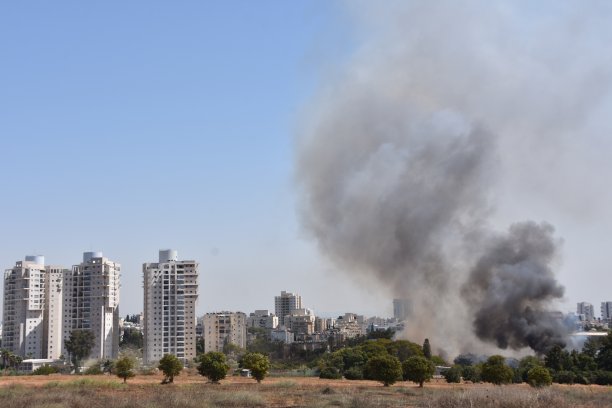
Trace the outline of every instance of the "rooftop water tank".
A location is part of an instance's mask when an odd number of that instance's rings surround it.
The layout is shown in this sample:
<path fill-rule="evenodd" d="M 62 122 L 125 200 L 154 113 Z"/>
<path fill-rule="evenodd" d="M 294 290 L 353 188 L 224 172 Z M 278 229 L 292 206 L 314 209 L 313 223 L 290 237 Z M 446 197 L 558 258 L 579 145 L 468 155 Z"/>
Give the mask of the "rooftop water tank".
<path fill-rule="evenodd" d="M 159 263 L 163 263 L 171 261 L 177 261 L 178 259 L 178 255 L 177 250 L 167 249 L 165 250 L 159 250 Z"/>
<path fill-rule="evenodd" d="M 83 262 L 88 262 L 92 260 L 94 258 L 99 258 L 103 257 L 103 253 L 98 251 L 94 251 L 96 252 L 84 252 L 83 255 Z"/>
<path fill-rule="evenodd" d="M 30 262 L 32 262 L 38 265 L 43 265 L 45 264 L 45 260 L 43 255 L 28 255 L 25 257 L 25 261 Z"/>

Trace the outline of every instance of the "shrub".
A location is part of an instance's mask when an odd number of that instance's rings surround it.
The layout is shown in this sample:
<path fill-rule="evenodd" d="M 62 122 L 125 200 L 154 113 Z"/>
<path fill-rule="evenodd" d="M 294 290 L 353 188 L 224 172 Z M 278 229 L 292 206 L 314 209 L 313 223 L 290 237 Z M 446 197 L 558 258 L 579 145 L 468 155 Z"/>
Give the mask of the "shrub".
<path fill-rule="evenodd" d="M 536 387 L 540 387 L 547 386 L 551 385 L 552 381 L 552 376 L 547 368 L 539 366 L 531 368 L 528 372 L 528 382 L 531 386 Z"/>
<path fill-rule="evenodd" d="M 574 384 L 576 378 L 576 374 L 574 372 L 565 370 L 563 371 L 559 371 L 555 374 L 553 378 L 554 382 L 561 384 Z"/>
<path fill-rule="evenodd" d="M 337 368 L 328 366 L 329 367 L 325 367 L 320 370 L 319 378 L 324 379 L 340 379 L 342 378 L 342 374 L 340 372 Z"/>
<path fill-rule="evenodd" d="M 511 383 L 514 375 L 513 370 L 505 364 L 505 360 L 503 356 L 497 355 L 489 357 L 482 367 L 481 377 L 483 381 L 492 383 L 497 385 Z"/>
<path fill-rule="evenodd" d="M 50 364 L 46 364 L 42 366 L 33 371 L 32 375 L 47 375 L 57 373 L 60 371 L 55 367 L 48 365 Z"/>
<path fill-rule="evenodd" d="M 442 373 L 447 383 L 461 383 L 462 367 L 458 365 L 455 365 L 446 370 Z"/>
<path fill-rule="evenodd" d="M 592 382 L 593 383 L 600 385 L 612 385 L 612 371 L 606 371 L 600 370 L 593 373 Z"/>
<path fill-rule="evenodd" d="M 98 375 L 103 374 L 103 372 L 100 367 L 97 363 L 87 368 L 84 372 L 85 375 Z"/>
<path fill-rule="evenodd" d="M 344 377 L 348 380 L 362 380 L 364 377 L 362 368 L 358 366 L 355 366 L 350 368 L 344 372 Z"/>
<path fill-rule="evenodd" d="M 480 366 L 464 366 L 462 369 L 462 376 L 464 381 L 469 381 L 475 383 L 480 382 L 481 380 L 481 370 Z"/>

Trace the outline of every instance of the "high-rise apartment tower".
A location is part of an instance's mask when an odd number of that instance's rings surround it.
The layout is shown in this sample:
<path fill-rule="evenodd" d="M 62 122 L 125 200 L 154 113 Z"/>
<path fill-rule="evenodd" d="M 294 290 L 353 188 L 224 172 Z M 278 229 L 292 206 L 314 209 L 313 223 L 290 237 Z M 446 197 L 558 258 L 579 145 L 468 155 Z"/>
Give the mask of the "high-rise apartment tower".
<path fill-rule="evenodd" d="M 280 296 L 275 296 L 275 313 L 278 318 L 279 324 L 281 327 L 286 325 L 285 317 L 291 315 L 294 311 L 298 309 L 302 309 L 302 299 L 300 295 L 283 291 L 282 291 Z"/>
<path fill-rule="evenodd" d="M 196 356 L 196 319 L 195 310 L 198 297 L 198 263 L 192 260 L 178 261 L 177 250 L 159 250 L 159 263 L 143 263 L 144 311 L 144 344 L 143 357 L 146 365 L 157 362 L 166 354 L 172 354 L 184 361 L 190 360 Z"/>
<path fill-rule="evenodd" d="M 63 309 L 63 340 L 68 339 L 72 330 L 78 329 L 91 330 L 96 338 L 89 358 L 102 359 L 114 359 L 118 356 L 119 330 L 119 314 L 120 264 L 114 262 L 103 256 L 102 252 L 84 252 L 82 264 L 73 266 L 72 270 L 64 274 L 63 285 L 64 296 Z"/>

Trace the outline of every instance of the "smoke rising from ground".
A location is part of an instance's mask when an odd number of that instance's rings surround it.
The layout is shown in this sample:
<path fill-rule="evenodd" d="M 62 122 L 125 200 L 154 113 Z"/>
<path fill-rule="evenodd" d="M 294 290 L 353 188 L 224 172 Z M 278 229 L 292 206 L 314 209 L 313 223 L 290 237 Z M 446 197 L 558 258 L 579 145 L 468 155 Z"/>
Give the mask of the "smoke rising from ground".
<path fill-rule="evenodd" d="M 389 289 L 393 296 L 412 299 L 415 312 L 406 333 L 415 340 L 427 337 L 444 339 L 446 349 L 464 352 L 487 343 L 503 348 L 543 350 L 562 339 L 563 332 L 549 315 L 551 303 L 564 295 L 551 270 L 557 252 L 551 226 L 529 222 L 513 225 L 506 235 L 490 224 L 498 181 L 531 172 L 524 184 L 538 178 L 538 171 L 583 125 L 590 110 L 601 98 L 609 81 L 609 58 L 583 52 L 580 60 L 573 56 L 587 44 L 596 44 L 593 34 L 601 20 L 587 20 L 590 16 L 552 3 L 545 19 L 535 7 L 514 8 L 495 2 L 404 2 L 384 8 L 363 3 L 356 13 L 366 29 L 365 42 L 342 72 L 332 74 L 306 115 L 297 145 L 296 174 L 301 194 L 300 213 L 305 229 L 315 238 L 321 251 L 348 273 L 369 277 Z"/>

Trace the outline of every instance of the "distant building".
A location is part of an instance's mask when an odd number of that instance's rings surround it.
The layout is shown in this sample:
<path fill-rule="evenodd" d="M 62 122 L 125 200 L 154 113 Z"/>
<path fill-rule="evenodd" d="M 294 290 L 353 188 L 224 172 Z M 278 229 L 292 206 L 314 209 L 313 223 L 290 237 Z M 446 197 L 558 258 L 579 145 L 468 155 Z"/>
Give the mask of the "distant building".
<path fill-rule="evenodd" d="M 108 259 L 100 252 L 84 252 L 83 257 L 83 262 L 65 273 L 63 281 L 63 316 L 63 339 L 67 341 L 72 330 L 79 329 L 91 330 L 95 337 L 94 345 L 90 354 L 90 358 L 99 359 L 113 359 L 118 356 L 119 340 L 119 312 L 120 264 Z"/>
<path fill-rule="evenodd" d="M 612 323 L 612 301 L 607 301 L 605 302 L 601 302 L 601 319 L 608 323 Z"/>
<path fill-rule="evenodd" d="M 44 353 L 43 358 L 52 359 L 58 359 L 62 355 L 63 341 L 63 337 L 64 305 L 64 276 L 71 271 L 59 266 L 46 266 L 45 285 L 46 292 L 44 316 Z"/>
<path fill-rule="evenodd" d="M 594 312 L 594 308 L 593 305 L 587 302 L 579 302 L 581 303 L 577 303 L 577 313 L 583 321 L 590 322 L 595 320 Z"/>
<path fill-rule="evenodd" d="M 158 361 L 166 354 L 172 354 L 184 361 L 189 361 L 196 356 L 196 320 L 195 310 L 198 297 L 198 263 L 193 260 L 187 260 L 179 261 L 177 251 L 173 250 L 160 250 L 158 263 L 143 263 L 144 303 L 143 329 L 144 335 L 144 346 L 143 355 L 145 364 L 150 364 Z"/>
<path fill-rule="evenodd" d="M 220 312 L 216 313 L 206 313 L 203 318 L 204 334 L 204 352 L 217 351 L 222 352 L 225 344 L 230 343 L 242 348 L 246 348 L 247 332 L 246 314 L 241 312 Z"/>
<path fill-rule="evenodd" d="M 47 353 L 44 349 L 44 330 L 45 288 L 46 274 L 43 256 L 26 256 L 25 261 L 18 261 L 13 268 L 6 270 L 4 276 L 3 331 L 3 340 L 2 347 L 19 356 L 40 359 Z"/>
<path fill-rule="evenodd" d="M 315 318 L 314 313 L 309 309 L 296 309 L 289 315 L 285 317 L 285 326 L 295 334 L 311 334 L 314 332 Z"/>
<path fill-rule="evenodd" d="M 321 333 L 325 332 L 328 328 L 328 319 L 319 317 L 315 317 L 314 330 L 317 333 Z"/>
<path fill-rule="evenodd" d="M 247 326 L 250 328 L 258 328 L 265 329 L 269 331 L 277 327 L 279 320 L 277 316 L 267 310 L 255 310 L 252 314 L 251 312 L 247 320 Z"/>
<path fill-rule="evenodd" d="M 293 293 L 282 291 L 280 296 L 275 296 L 275 313 L 279 320 L 279 325 L 283 326 L 286 325 L 285 317 L 292 314 L 292 312 L 298 309 L 302 309 L 302 300 L 301 296 Z"/>
<path fill-rule="evenodd" d="M 339 316 L 336 320 L 335 324 L 335 328 L 339 330 L 339 333 L 343 335 L 345 339 L 346 338 L 352 338 L 366 334 L 366 327 L 364 327 L 365 321 L 364 316 L 346 312 L 344 316 Z"/>
<path fill-rule="evenodd" d="M 393 315 L 398 321 L 402 321 L 407 319 L 411 315 L 412 311 L 412 305 L 409 299 L 402 298 L 400 299 L 393 299 Z"/>
<path fill-rule="evenodd" d="M 295 338 L 294 333 L 290 330 L 285 327 L 279 327 L 271 331 L 271 340 L 274 341 L 281 342 L 286 344 L 290 344 L 294 342 Z"/>

